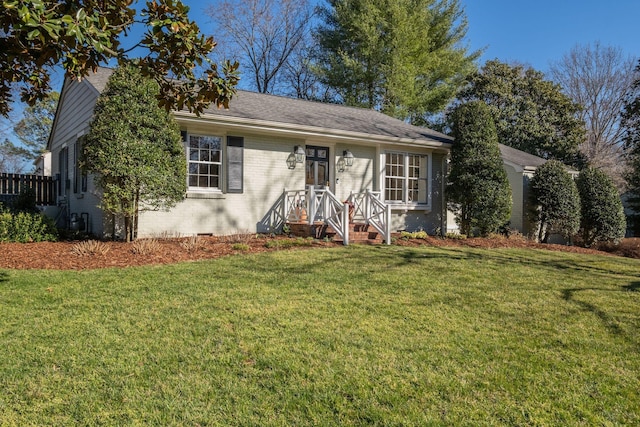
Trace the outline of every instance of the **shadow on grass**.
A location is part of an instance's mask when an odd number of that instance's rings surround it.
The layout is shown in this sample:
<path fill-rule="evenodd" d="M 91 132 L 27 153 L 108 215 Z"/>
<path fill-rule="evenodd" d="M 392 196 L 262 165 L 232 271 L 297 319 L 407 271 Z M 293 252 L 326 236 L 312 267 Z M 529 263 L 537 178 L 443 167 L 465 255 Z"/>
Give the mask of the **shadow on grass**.
<path fill-rule="evenodd" d="M 633 337 L 622 328 L 619 325 L 608 313 L 598 307 L 594 304 L 576 299 L 575 295 L 580 292 L 588 291 L 611 292 L 627 292 L 631 287 L 635 291 L 640 286 L 640 282 L 635 282 L 629 285 L 623 286 L 621 290 L 616 290 L 600 288 L 580 288 L 564 289 L 562 292 L 562 298 L 566 301 L 574 304 L 586 311 L 594 314 L 601 322 L 604 327 L 613 335 L 619 336 L 640 350 L 640 343 L 635 341 Z"/>
<path fill-rule="evenodd" d="M 9 280 L 9 274 L 5 271 L 0 270 L 0 283 L 5 282 Z"/>
<path fill-rule="evenodd" d="M 636 292 L 640 291 L 640 282 L 633 282 L 629 284 L 622 287 L 624 289 L 628 291 Z"/>

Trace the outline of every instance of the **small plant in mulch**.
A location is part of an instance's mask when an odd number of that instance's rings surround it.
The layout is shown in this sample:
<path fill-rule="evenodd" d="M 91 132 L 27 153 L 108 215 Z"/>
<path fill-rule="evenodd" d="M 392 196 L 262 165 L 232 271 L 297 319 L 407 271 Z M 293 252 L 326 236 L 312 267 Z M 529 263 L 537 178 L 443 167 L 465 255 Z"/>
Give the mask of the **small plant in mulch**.
<path fill-rule="evenodd" d="M 252 234 L 248 231 L 238 231 L 224 237 L 225 242 L 230 244 L 241 243 L 248 244 L 251 240 L 255 238 L 255 234 Z"/>
<path fill-rule="evenodd" d="M 251 248 L 250 247 L 248 244 L 244 243 L 235 243 L 230 247 L 234 250 L 239 251 L 247 251 Z"/>
<path fill-rule="evenodd" d="M 153 254 L 159 252 L 160 248 L 160 244 L 158 240 L 154 238 L 149 239 L 139 239 L 131 243 L 131 250 L 134 254 L 143 255 L 148 255 Z"/>
<path fill-rule="evenodd" d="M 80 256 L 103 255 L 107 254 L 111 248 L 105 242 L 94 240 L 87 240 L 75 244 L 72 246 L 71 251 L 74 255 Z"/>
<path fill-rule="evenodd" d="M 402 231 L 400 234 L 400 238 L 407 240 L 410 239 L 428 239 L 428 235 L 425 231 L 421 230 L 420 231 L 412 232 Z"/>
<path fill-rule="evenodd" d="M 200 237 L 197 235 L 193 235 L 191 236 L 186 238 L 182 240 L 181 239 L 180 245 L 183 249 L 190 253 L 191 253 L 195 252 L 201 248 L 202 244 Z"/>
<path fill-rule="evenodd" d="M 457 240 L 462 240 L 467 239 L 467 236 L 464 234 L 449 232 L 446 234 L 446 238 L 448 239 Z"/>

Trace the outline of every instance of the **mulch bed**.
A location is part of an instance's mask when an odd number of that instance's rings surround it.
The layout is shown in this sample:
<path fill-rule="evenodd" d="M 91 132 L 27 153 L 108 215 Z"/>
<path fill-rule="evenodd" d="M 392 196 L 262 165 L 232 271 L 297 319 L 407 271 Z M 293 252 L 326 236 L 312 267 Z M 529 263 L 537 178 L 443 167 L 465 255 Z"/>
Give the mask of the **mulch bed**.
<path fill-rule="evenodd" d="M 108 251 L 103 254 L 91 254 L 79 255 L 73 252 L 79 242 L 73 241 L 30 243 L 0 243 L 0 268 L 11 269 L 34 269 L 79 270 L 112 267 L 122 267 L 148 265 L 157 265 L 216 258 L 237 254 L 250 254 L 278 250 L 282 250 L 277 247 L 266 247 L 268 240 L 286 240 L 291 238 L 284 236 L 246 236 L 240 239 L 226 237 L 198 237 L 197 249 L 186 248 L 184 239 L 157 239 L 152 251 L 145 253 L 136 252 L 136 243 L 114 242 L 102 242 Z M 535 243 L 522 238 L 505 238 L 501 237 L 464 239 L 463 240 L 429 237 L 425 239 L 395 239 L 394 244 L 400 246 L 444 246 L 467 247 L 491 249 L 496 248 L 532 248 L 590 254 L 608 254 L 640 258 L 640 239 L 625 239 L 620 246 L 601 247 L 607 252 L 573 246 Z M 295 246 L 299 248 L 336 247 L 337 243 L 321 241 L 313 241 L 310 246 Z"/>

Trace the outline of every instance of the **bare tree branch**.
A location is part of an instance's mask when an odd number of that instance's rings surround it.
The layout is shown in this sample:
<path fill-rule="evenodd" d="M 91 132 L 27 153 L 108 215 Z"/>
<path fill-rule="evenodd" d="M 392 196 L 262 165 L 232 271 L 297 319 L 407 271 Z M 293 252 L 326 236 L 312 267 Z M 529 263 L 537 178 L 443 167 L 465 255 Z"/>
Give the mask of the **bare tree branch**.
<path fill-rule="evenodd" d="M 604 171 L 613 178 L 619 190 L 624 188 L 624 174 L 626 169 L 624 159 L 623 141 L 625 130 L 620 124 L 625 98 L 629 91 L 633 82 L 633 72 L 636 61 L 632 56 L 625 57 L 621 49 L 609 46 L 603 46 L 597 42 L 592 45 L 577 45 L 558 62 L 551 66 L 551 77 L 563 87 L 563 91 L 583 108 L 577 115 L 585 122 L 587 130 L 587 138 L 579 148 L 590 164 Z"/>
<path fill-rule="evenodd" d="M 245 73 L 254 89 L 262 93 L 287 92 L 282 90 L 283 72 L 298 50 L 303 47 L 303 41 L 308 37 L 314 12 L 310 0 L 223 0 L 207 8 L 206 13 L 213 21 L 220 52 L 240 62 Z"/>

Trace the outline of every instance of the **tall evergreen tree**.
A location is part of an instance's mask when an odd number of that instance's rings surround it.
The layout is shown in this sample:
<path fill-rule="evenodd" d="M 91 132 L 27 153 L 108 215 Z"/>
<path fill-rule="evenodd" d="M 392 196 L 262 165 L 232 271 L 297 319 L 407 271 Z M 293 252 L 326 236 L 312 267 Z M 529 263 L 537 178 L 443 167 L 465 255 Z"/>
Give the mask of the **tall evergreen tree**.
<path fill-rule="evenodd" d="M 624 141 L 629 170 L 626 176 L 628 192 L 627 203 L 633 213 L 628 218 L 632 226 L 635 235 L 640 235 L 640 60 L 636 68 L 635 78 L 632 91 L 625 104 L 622 123 L 626 131 Z"/>
<path fill-rule="evenodd" d="M 611 241 L 616 242 L 624 237 L 626 229 L 626 222 L 623 207 L 620 197 L 613 181 L 606 173 L 593 167 L 582 170 L 576 182 L 581 202 L 581 230 L 584 246 L 590 246 L 599 241 Z"/>
<path fill-rule="evenodd" d="M 324 22 L 317 31 L 316 36 L 319 43 L 318 68 L 324 83 L 336 92 L 338 101 L 349 105 L 376 109 L 394 117 L 418 121 L 426 115 L 440 111 L 449 103 L 463 83 L 465 77 L 475 69 L 474 62 L 480 52 L 470 52 L 462 43 L 467 31 L 467 22 L 458 0 L 329 0 L 329 5 L 323 9 L 321 14 Z"/>
<path fill-rule="evenodd" d="M 453 134 L 455 141 L 451 150 L 451 160 L 447 191 L 449 208 L 455 213 L 462 234 L 470 235 L 477 229 L 482 236 L 495 231 L 509 220 L 511 209 L 511 192 L 500 154 L 496 130 L 488 108 L 482 101 L 474 101 L 458 106 L 453 113 Z"/>
<path fill-rule="evenodd" d="M 538 240 L 546 244 L 551 235 L 555 233 L 570 237 L 578 231 L 580 223 L 580 201 L 576 184 L 562 163 L 554 160 L 550 160 L 537 168 L 535 173 L 530 183 L 530 195 L 532 210 L 531 215 L 532 219 L 538 226 Z"/>
<path fill-rule="evenodd" d="M 95 109 L 95 117 L 84 144 L 83 167 L 95 175 L 95 184 L 103 191 L 101 205 L 105 211 L 122 216 L 124 220 L 125 239 L 129 241 L 136 237 L 138 213 L 145 210 L 168 209 L 183 199 L 186 189 L 186 159 L 179 128 L 172 115 L 159 107 L 156 100 L 160 90 L 156 82 L 144 77 L 135 67 L 122 67 L 115 70 L 98 100 Z"/>
<path fill-rule="evenodd" d="M 518 65 L 513 66 L 495 60 L 486 62 L 480 71 L 470 76 L 467 86 L 457 98 L 462 102 L 473 100 L 480 100 L 486 103 L 496 124 L 499 142 L 512 147 L 546 159 L 555 159 L 573 165 L 579 165 L 578 147 L 585 139 L 585 131 L 584 122 L 577 118 L 576 114 L 580 107 L 567 96 L 562 93 L 559 85 L 545 79 L 541 72 Z"/>

